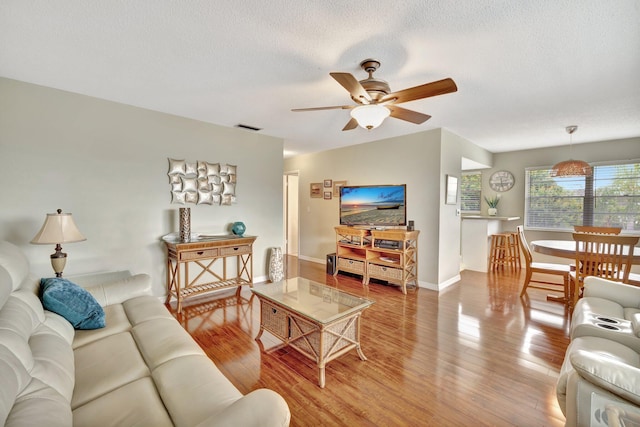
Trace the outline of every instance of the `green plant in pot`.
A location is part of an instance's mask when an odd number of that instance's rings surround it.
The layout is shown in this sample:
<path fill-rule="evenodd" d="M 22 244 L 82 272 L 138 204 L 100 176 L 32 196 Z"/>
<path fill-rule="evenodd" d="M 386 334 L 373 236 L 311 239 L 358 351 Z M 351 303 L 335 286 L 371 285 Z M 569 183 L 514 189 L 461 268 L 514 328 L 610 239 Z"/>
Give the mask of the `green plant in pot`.
<path fill-rule="evenodd" d="M 489 197 L 485 196 L 484 199 L 486 203 L 487 203 L 489 207 L 487 212 L 489 216 L 496 216 L 497 214 L 497 207 L 499 203 L 500 199 L 500 195 L 496 195 L 492 197 Z"/>

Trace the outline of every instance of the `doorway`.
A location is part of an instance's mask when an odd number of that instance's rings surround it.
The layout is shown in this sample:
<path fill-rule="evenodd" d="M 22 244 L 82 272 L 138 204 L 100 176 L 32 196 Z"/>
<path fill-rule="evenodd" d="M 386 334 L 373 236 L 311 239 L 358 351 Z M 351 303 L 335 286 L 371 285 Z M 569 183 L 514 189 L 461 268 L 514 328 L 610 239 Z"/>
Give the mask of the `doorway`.
<path fill-rule="evenodd" d="M 284 234 L 285 249 L 284 253 L 288 256 L 298 257 L 299 253 L 299 180 L 298 171 L 285 173 L 283 179 L 283 192 L 284 196 L 283 200 L 284 204 L 283 208 L 284 216 Z"/>

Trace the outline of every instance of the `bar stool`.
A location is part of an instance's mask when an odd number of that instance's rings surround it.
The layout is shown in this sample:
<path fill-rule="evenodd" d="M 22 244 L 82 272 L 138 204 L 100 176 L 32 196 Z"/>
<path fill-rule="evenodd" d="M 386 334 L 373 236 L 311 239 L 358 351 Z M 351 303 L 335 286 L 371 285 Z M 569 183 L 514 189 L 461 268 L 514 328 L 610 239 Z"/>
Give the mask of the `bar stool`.
<path fill-rule="evenodd" d="M 506 267 L 516 269 L 521 267 L 517 233 L 498 233 L 491 236 L 491 243 L 489 265 L 489 270 L 495 270 Z"/>
<path fill-rule="evenodd" d="M 521 268 L 521 251 L 519 241 L 519 234 L 517 231 L 511 233 L 511 240 L 513 255 L 513 262 L 514 268 L 519 269 Z"/>

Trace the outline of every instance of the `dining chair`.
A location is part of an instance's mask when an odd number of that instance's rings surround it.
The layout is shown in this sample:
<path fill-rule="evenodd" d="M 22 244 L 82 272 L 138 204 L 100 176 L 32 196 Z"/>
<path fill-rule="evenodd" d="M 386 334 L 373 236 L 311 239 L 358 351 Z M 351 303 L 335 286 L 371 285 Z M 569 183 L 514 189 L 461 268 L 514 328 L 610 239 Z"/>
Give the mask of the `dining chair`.
<path fill-rule="evenodd" d="M 571 302 L 571 297 L 569 285 L 569 281 L 570 265 L 561 264 L 534 262 L 531 250 L 526 239 L 523 226 L 517 226 L 517 231 L 518 239 L 525 262 L 525 280 L 520 295 L 524 296 L 528 287 L 558 292 L 563 291 L 563 298 L 559 298 L 552 296 L 547 297 L 548 300 L 559 300 L 565 303 Z M 539 275 L 547 275 L 560 276 L 562 279 L 562 283 L 547 280 Z M 537 274 L 534 279 L 533 274 Z"/>
<path fill-rule="evenodd" d="M 619 282 L 628 282 L 633 256 L 634 248 L 640 239 L 640 236 L 595 234 L 585 233 L 572 233 L 573 239 L 576 243 L 575 270 L 570 273 L 570 286 L 573 296 L 573 305 L 579 298 L 585 276 L 596 276 Z"/>
<path fill-rule="evenodd" d="M 584 226 L 574 225 L 574 231 L 580 233 L 602 234 L 613 235 L 619 235 L 623 227 L 611 227 L 589 226 Z"/>

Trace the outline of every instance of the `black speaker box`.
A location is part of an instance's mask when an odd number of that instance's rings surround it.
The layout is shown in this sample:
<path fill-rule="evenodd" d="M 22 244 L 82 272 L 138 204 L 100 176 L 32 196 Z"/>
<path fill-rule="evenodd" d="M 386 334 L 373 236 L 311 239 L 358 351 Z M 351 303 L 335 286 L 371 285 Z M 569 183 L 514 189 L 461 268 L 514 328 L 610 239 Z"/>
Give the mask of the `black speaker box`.
<path fill-rule="evenodd" d="M 332 253 L 327 255 L 326 264 L 326 273 L 332 275 L 335 273 L 336 269 L 336 253 Z"/>

